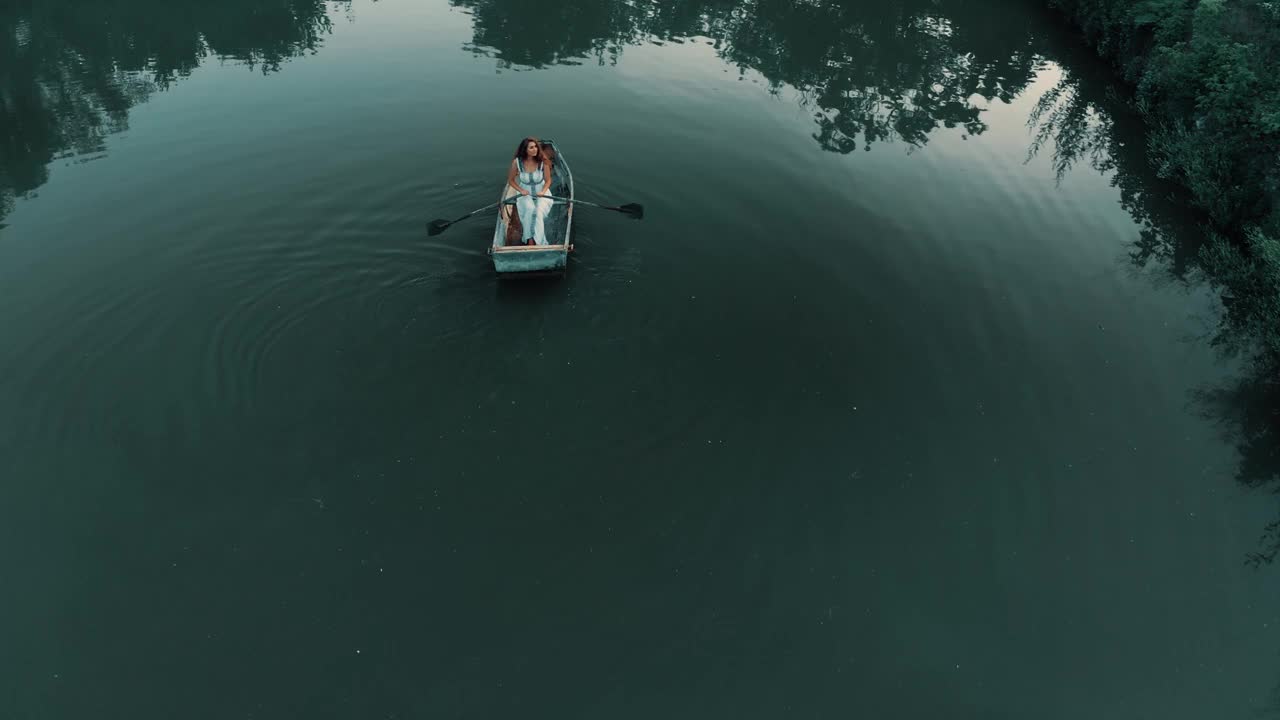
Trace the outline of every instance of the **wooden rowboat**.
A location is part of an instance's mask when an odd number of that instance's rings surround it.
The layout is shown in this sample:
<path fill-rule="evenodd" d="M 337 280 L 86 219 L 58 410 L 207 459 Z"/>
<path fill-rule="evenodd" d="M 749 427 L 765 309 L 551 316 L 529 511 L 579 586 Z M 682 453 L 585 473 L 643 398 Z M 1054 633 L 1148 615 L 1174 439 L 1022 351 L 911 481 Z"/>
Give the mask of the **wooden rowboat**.
<path fill-rule="evenodd" d="M 544 221 L 545 238 L 549 245 L 507 245 L 507 229 L 510 222 L 520 222 L 514 202 L 508 203 L 520 194 L 505 182 L 490 251 L 496 273 L 503 278 L 518 278 L 562 276 L 566 270 L 568 253 L 572 250 L 570 235 L 574 204 L 555 200 Z M 541 141 L 542 152 L 550 152 L 553 159 L 551 195 L 569 200 L 575 199 L 572 174 L 563 154 L 549 141 Z"/>

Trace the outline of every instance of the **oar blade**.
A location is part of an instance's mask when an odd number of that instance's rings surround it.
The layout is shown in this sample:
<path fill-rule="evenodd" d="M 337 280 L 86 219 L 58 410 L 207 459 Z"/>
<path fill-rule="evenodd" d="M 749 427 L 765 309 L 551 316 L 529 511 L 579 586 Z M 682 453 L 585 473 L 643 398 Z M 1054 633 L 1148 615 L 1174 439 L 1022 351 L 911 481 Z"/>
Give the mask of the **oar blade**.
<path fill-rule="evenodd" d="M 428 225 L 428 236 L 435 236 L 441 233 L 453 224 L 451 221 L 440 219 L 432 220 Z"/>
<path fill-rule="evenodd" d="M 635 219 L 642 219 L 644 215 L 644 209 L 642 205 L 633 203 L 618 206 L 618 210 L 627 215 Z"/>

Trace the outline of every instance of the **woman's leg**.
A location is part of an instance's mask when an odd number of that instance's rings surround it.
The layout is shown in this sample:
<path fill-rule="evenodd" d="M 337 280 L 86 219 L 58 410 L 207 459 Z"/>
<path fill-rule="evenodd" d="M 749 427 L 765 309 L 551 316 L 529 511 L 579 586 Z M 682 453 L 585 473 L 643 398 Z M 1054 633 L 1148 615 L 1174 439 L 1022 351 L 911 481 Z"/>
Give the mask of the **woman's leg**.
<path fill-rule="evenodd" d="M 536 210 L 536 202 L 533 198 L 523 195 L 517 199 L 516 207 L 523 230 L 523 236 L 522 241 L 536 236 L 534 233 L 534 226 Z"/>
<path fill-rule="evenodd" d="M 537 209 L 533 227 L 534 230 L 533 235 L 537 244 L 542 245 L 548 244 L 545 234 L 544 222 L 545 218 L 549 213 L 553 205 L 553 201 L 549 198 L 545 197 L 540 197 L 535 200 Z"/>

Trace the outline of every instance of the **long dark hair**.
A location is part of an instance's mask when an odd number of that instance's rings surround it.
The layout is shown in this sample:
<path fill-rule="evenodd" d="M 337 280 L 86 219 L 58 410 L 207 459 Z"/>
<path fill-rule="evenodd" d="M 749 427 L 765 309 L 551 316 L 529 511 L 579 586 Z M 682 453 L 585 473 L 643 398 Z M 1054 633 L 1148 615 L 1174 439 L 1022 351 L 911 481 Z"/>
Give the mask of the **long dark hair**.
<path fill-rule="evenodd" d="M 519 161 L 518 165 L 518 169 L 523 171 L 523 163 L 527 156 L 527 147 L 530 142 L 536 143 L 539 149 L 538 160 L 540 166 L 550 162 L 550 157 L 547 153 L 547 147 L 536 138 L 532 137 L 525 137 L 520 143 L 514 155 L 514 159 Z"/>

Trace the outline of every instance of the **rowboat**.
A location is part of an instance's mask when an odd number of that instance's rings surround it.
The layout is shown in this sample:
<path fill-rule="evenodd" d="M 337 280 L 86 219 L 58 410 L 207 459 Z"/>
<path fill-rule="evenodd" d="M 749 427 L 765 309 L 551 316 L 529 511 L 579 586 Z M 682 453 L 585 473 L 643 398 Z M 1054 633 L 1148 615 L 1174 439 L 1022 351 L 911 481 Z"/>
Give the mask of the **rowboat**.
<path fill-rule="evenodd" d="M 493 239 L 489 251 L 497 274 L 503 278 L 518 278 L 562 276 L 566 270 L 568 253 L 572 250 L 570 235 L 574 205 L 563 200 L 574 200 L 574 185 L 571 171 L 563 155 L 551 141 L 541 141 L 542 152 L 549 152 L 553 158 L 551 196 L 564 199 L 554 201 L 544 221 L 546 245 L 507 245 L 507 230 L 510 222 L 519 222 L 514 199 L 520 194 L 509 184 L 504 182 Z"/>

